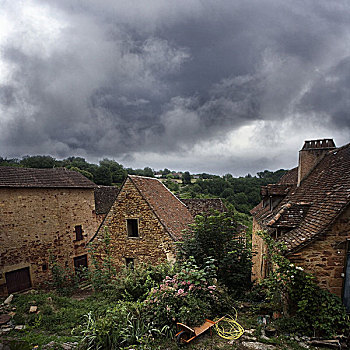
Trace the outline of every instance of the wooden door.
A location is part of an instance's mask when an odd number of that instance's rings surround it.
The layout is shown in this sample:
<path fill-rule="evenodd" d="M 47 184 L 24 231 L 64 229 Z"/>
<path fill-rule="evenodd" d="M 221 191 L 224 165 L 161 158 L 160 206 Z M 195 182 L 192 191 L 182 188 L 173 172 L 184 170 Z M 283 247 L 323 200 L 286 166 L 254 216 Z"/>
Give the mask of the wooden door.
<path fill-rule="evenodd" d="M 31 288 L 31 283 L 30 276 L 29 267 L 25 267 L 27 268 L 24 268 L 5 273 L 6 282 L 7 288 L 9 294 L 11 293 L 20 291 Z"/>

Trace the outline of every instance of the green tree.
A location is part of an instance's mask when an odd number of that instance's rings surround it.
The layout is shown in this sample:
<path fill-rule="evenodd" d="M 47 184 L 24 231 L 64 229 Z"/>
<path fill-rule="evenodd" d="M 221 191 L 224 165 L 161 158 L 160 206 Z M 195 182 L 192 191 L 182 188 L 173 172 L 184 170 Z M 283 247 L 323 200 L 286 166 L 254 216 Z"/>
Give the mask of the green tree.
<path fill-rule="evenodd" d="M 108 168 L 111 173 L 112 177 L 112 182 L 118 184 L 122 184 L 125 179 L 127 175 L 127 171 L 125 170 L 123 166 L 114 160 L 110 160 L 106 158 L 99 162 L 100 166 L 102 166 Z"/>
<path fill-rule="evenodd" d="M 143 176 L 150 177 L 154 177 L 154 173 L 152 169 L 149 167 L 145 167 L 143 170 Z"/>
<path fill-rule="evenodd" d="M 33 168 L 52 168 L 56 166 L 56 159 L 50 156 L 45 156 L 37 155 L 35 156 L 26 156 L 21 160 L 20 165 L 24 167 Z"/>
<path fill-rule="evenodd" d="M 250 287 L 251 261 L 251 250 L 246 245 L 245 239 L 241 240 L 241 234 L 238 230 L 237 223 L 234 213 L 232 212 L 218 213 L 208 217 L 202 216 L 196 216 L 194 224 L 183 234 L 183 240 L 179 245 L 178 255 L 180 259 L 188 258 L 192 255 L 198 265 L 202 265 L 205 259 L 211 257 L 215 259 L 218 270 L 218 280 L 223 283 L 230 289 L 232 293 L 236 293 L 237 296 Z"/>
<path fill-rule="evenodd" d="M 187 171 L 183 173 L 182 176 L 182 182 L 184 185 L 191 184 L 191 176 L 189 172 Z"/>
<path fill-rule="evenodd" d="M 94 181 L 96 184 L 108 186 L 112 185 L 112 175 L 108 167 L 104 166 L 100 166 L 95 173 L 94 177 Z"/>

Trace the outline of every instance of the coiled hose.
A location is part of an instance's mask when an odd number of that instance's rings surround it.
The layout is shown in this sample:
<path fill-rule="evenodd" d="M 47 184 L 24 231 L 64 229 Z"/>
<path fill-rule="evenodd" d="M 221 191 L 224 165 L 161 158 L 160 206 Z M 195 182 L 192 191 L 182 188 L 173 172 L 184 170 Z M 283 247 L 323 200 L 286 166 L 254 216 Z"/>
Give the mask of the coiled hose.
<path fill-rule="evenodd" d="M 219 336 L 227 340 L 235 340 L 239 338 L 243 335 L 244 331 L 244 328 L 236 321 L 237 317 L 237 312 L 234 308 L 235 313 L 235 317 L 234 317 L 230 315 L 225 315 L 225 317 L 214 325 L 216 331 Z"/>

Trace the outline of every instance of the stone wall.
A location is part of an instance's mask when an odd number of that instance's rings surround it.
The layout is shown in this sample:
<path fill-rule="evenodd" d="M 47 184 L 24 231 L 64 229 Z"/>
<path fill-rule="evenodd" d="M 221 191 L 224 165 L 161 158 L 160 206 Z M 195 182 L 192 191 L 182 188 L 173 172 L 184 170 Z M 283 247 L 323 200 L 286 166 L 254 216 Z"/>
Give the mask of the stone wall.
<path fill-rule="evenodd" d="M 322 236 L 298 252 L 288 256 L 289 259 L 298 266 L 302 267 L 307 271 L 313 274 L 317 279 L 320 286 L 341 297 L 343 287 L 345 272 L 347 247 L 346 240 L 350 238 L 350 208 L 347 209 Z"/>
<path fill-rule="evenodd" d="M 96 231 L 104 217 L 95 215 L 94 193 L 93 189 L 51 188 L 46 189 L 40 188 L 0 188 L 0 294 L 7 294 L 5 273 L 28 266 L 30 270 L 31 283 L 35 287 L 46 281 L 50 278 L 50 270 L 48 266 L 50 255 L 55 255 L 59 263 L 68 267 L 74 268 L 74 257 L 82 255 L 87 253 L 86 244 Z M 75 225 L 81 225 L 83 230 L 83 240 L 75 241 Z"/>
<path fill-rule="evenodd" d="M 253 219 L 252 238 L 252 254 L 253 252 L 252 261 L 252 281 L 256 280 L 260 280 L 264 278 L 266 273 L 266 263 L 264 259 L 264 254 L 266 254 L 267 250 L 266 246 L 263 240 L 256 232 L 262 229 L 254 217 Z"/>
<path fill-rule="evenodd" d="M 174 256 L 174 246 L 173 241 L 165 230 L 153 211 L 137 189 L 129 179 L 127 179 L 117 198 L 97 235 L 93 241 L 97 254 L 103 257 L 103 247 L 104 227 L 107 227 L 111 240 L 111 252 L 113 261 L 117 269 L 119 269 L 126 265 L 126 258 L 134 259 L 135 264 L 142 263 L 158 264 L 167 260 L 173 260 Z M 128 237 L 127 230 L 127 219 L 138 219 L 139 237 Z"/>

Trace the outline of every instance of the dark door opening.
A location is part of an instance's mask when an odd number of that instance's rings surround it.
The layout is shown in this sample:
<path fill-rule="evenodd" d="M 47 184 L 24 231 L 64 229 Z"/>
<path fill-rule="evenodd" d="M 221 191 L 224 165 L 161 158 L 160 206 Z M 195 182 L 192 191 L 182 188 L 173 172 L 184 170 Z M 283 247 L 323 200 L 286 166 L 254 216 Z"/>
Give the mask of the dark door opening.
<path fill-rule="evenodd" d="M 74 258 L 74 264 L 75 270 L 76 272 L 80 272 L 83 268 L 87 268 L 88 266 L 87 259 L 87 255 L 83 255 Z"/>
<path fill-rule="evenodd" d="M 6 282 L 7 288 L 9 294 L 31 288 L 32 287 L 30 278 L 30 274 L 29 267 L 25 267 L 27 268 L 24 268 L 5 273 Z"/>

